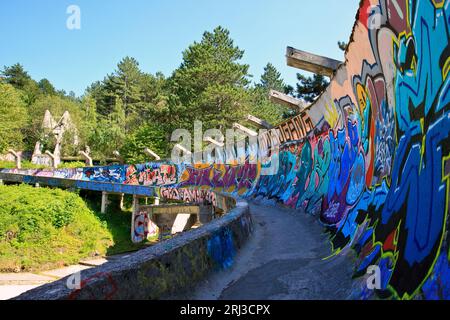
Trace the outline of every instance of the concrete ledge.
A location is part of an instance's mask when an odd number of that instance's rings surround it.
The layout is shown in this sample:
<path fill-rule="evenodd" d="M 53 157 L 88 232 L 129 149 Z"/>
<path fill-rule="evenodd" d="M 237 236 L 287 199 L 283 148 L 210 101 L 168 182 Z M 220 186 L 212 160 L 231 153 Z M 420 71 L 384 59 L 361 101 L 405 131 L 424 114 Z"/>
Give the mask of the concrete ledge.
<path fill-rule="evenodd" d="M 292 47 L 287 47 L 286 51 L 287 65 L 300 69 L 318 74 L 329 77 L 332 77 L 334 73 L 343 62 L 333 59 L 326 57 L 321 56 L 300 50 L 296 49 Z"/>
<path fill-rule="evenodd" d="M 177 292 L 191 287 L 213 270 L 218 270 L 232 266 L 236 253 L 253 231 L 253 223 L 247 202 L 243 200 L 237 200 L 236 207 L 221 218 L 213 221 L 199 228 L 185 232 L 171 239 L 159 243 L 153 246 L 125 256 L 118 260 L 109 262 L 95 268 L 81 271 L 81 289 L 68 289 L 67 282 L 69 276 L 26 292 L 15 298 L 15 300 L 52 300 L 75 299 L 89 300 L 94 299 L 163 299 Z"/>

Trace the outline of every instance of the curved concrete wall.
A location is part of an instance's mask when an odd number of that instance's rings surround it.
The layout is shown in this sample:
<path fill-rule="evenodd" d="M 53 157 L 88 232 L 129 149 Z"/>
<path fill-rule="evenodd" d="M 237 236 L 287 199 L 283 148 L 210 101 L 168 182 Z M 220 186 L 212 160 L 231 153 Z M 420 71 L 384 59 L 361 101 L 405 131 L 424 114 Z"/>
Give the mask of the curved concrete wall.
<path fill-rule="evenodd" d="M 449 236 L 447 231 L 450 161 L 450 138 L 449 88 L 450 52 L 449 35 L 450 1 L 436 0 L 366 0 L 361 2 L 345 62 L 336 72 L 328 88 L 307 112 L 315 126 L 315 131 L 302 140 L 285 144 L 280 153 L 281 169 L 277 175 L 262 177 L 256 188 L 256 194 L 276 198 L 294 208 L 302 207 L 309 213 L 318 214 L 319 220 L 331 230 L 331 240 L 335 254 L 351 250 L 357 257 L 355 276 L 364 276 L 369 265 L 379 266 L 381 273 L 381 289 L 376 291 L 377 297 L 441 299 L 450 299 Z M 368 289 L 362 280 L 356 296 L 363 298 L 373 297 L 374 291 Z"/>
<path fill-rule="evenodd" d="M 276 127 L 282 137 L 280 151 L 272 150 L 273 160 L 279 162 L 279 170 L 273 175 L 261 175 L 261 168 L 268 163 L 237 165 L 176 165 L 149 164 L 130 166 L 86 169 L 81 171 L 82 183 L 94 182 L 102 187 L 113 185 L 200 188 L 242 196 L 261 196 L 275 199 L 295 209 L 304 209 L 307 213 L 316 215 L 329 232 L 334 254 L 350 253 L 356 255 L 355 278 L 356 283 L 355 298 L 399 298 L 450 299 L 450 280 L 448 219 L 450 159 L 450 96 L 449 91 L 450 49 L 449 38 L 450 0 L 363 0 L 360 5 L 344 64 L 337 70 L 328 88 L 306 112 Z M 366 273 L 370 266 L 378 266 L 381 274 L 381 287 L 377 290 L 368 290 L 365 281 Z M 11 172 L 5 170 L 2 178 L 7 179 Z"/>
<path fill-rule="evenodd" d="M 245 201 L 239 200 L 233 210 L 219 219 L 205 225 L 200 228 L 183 233 L 171 239 L 159 243 L 153 246 L 123 257 L 121 261 L 108 262 L 101 266 L 91 269 L 81 271 L 81 287 L 77 289 L 69 289 L 67 285 L 68 277 L 29 291 L 15 298 L 19 300 L 42 299 L 159 299 L 168 297 L 192 286 L 212 270 L 230 267 L 237 251 L 252 232 L 253 224 L 248 205 Z"/>

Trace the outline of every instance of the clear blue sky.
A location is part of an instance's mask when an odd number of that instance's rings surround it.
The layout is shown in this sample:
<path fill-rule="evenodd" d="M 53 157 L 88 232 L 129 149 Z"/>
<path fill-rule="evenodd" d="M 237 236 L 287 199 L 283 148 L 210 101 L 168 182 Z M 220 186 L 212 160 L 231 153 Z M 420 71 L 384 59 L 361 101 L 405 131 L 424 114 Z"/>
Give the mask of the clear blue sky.
<path fill-rule="evenodd" d="M 0 67 L 20 62 L 35 80 L 47 78 L 58 88 L 81 95 L 87 86 L 97 80 L 102 80 L 106 74 L 112 72 L 121 58 L 128 55 L 138 59 L 142 71 L 154 73 L 160 71 L 168 76 L 181 63 L 182 51 L 195 41 L 199 41 L 204 31 L 221 25 L 229 29 L 236 45 L 245 50 L 244 62 L 250 64 L 250 73 L 254 75 L 254 80 L 258 81 L 266 62 L 272 62 L 282 74 L 287 83 L 294 84 L 297 70 L 286 66 L 284 49 L 289 46 L 342 60 L 344 53 L 337 48 L 337 40 L 348 41 L 358 5 L 359 0 L 324 0 L 320 1 L 300 0 L 195 0 L 190 1 L 172 0 L 16 0 L 12 1 L 0 1 Z M 67 7 L 73 3 L 81 8 L 81 30 L 66 29 Z"/>

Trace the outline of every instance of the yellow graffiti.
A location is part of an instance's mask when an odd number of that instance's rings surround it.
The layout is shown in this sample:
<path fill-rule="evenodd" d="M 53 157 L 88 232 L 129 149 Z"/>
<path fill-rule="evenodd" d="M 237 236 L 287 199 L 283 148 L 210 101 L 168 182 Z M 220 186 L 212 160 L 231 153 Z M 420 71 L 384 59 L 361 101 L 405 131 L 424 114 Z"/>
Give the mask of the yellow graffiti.
<path fill-rule="evenodd" d="M 339 119 L 339 114 L 336 107 L 332 101 L 331 107 L 327 102 L 325 105 L 326 111 L 324 115 L 325 119 L 332 128 L 336 127 L 338 123 Z"/>

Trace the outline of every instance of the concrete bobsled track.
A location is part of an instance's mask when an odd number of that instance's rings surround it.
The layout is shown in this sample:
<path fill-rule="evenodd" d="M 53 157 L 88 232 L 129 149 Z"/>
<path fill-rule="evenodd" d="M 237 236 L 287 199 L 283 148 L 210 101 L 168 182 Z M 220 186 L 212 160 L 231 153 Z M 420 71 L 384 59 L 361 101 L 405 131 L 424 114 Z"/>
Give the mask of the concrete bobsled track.
<path fill-rule="evenodd" d="M 450 0 L 363 0 L 360 5 L 345 59 L 332 76 L 330 85 L 314 103 L 299 115 L 286 121 L 270 131 L 259 147 L 265 155 L 269 150 L 271 157 L 260 157 L 257 164 L 216 165 L 212 164 L 180 165 L 158 163 L 50 171 L 24 171 L 2 170 L 0 180 L 47 181 L 51 184 L 90 189 L 116 188 L 116 192 L 149 194 L 165 188 L 210 190 L 248 199 L 254 198 L 270 200 L 297 213 L 296 219 L 316 218 L 327 231 L 332 253 L 328 258 L 331 264 L 334 256 L 349 255 L 355 256 L 353 276 L 342 274 L 352 282 L 354 298 L 450 299 L 450 280 L 448 219 L 450 159 L 450 41 Z M 228 249 L 237 245 L 236 231 L 230 241 L 222 240 L 209 252 L 221 266 L 227 266 L 233 262 Z M 366 283 L 369 266 L 379 266 L 381 280 L 380 289 L 368 290 Z M 111 266 L 109 278 L 134 283 L 135 278 L 120 273 L 120 266 Z M 156 281 L 155 272 L 141 272 L 142 281 Z M 275 162 L 279 164 L 277 171 L 268 176 L 264 169 Z M 128 294 L 118 292 L 116 297 L 136 297 Z M 186 255 L 195 260 L 195 250 Z M 279 134 L 279 145 L 271 138 Z M 300 240 L 291 250 L 304 245 Z M 143 291 L 142 298 L 151 297 Z M 32 297 L 32 291 L 22 297 Z M 137 252 L 135 260 L 141 261 Z M 253 156 L 247 149 L 247 156 Z"/>

